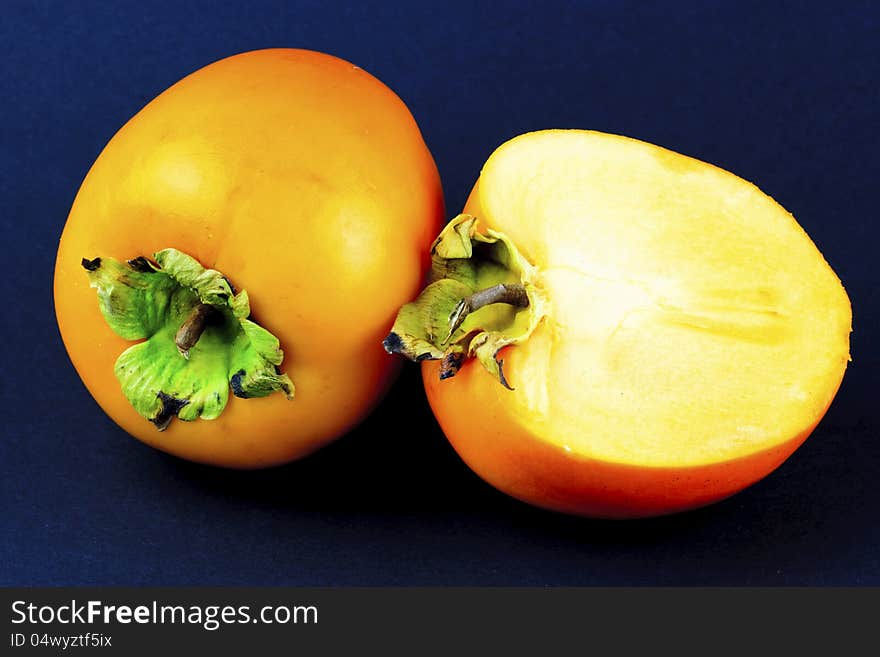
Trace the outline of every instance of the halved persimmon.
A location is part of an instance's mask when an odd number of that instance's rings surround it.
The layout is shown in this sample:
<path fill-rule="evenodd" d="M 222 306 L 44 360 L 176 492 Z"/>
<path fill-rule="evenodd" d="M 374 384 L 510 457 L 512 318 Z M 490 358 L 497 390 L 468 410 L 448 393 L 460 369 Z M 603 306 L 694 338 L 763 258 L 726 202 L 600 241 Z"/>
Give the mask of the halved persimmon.
<path fill-rule="evenodd" d="M 841 283 L 808 236 L 787 211 L 751 183 L 711 165 L 631 138 L 578 130 L 549 130 L 522 135 L 499 147 L 488 160 L 462 214 L 446 227 L 433 246 L 432 282 L 417 300 L 403 307 L 385 348 L 421 361 L 428 399 L 444 432 L 466 463 L 495 487 L 532 504 L 569 513 L 605 517 L 637 517 L 664 514 L 701 506 L 731 495 L 770 473 L 806 439 L 833 400 L 849 360 L 850 303 Z"/>

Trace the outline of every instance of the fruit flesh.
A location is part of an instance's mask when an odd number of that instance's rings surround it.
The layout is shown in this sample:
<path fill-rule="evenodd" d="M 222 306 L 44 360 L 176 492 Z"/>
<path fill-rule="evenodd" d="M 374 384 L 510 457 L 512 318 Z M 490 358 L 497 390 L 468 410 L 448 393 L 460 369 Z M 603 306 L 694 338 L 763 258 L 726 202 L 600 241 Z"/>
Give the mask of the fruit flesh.
<path fill-rule="evenodd" d="M 606 470 L 584 467 L 581 477 L 594 483 L 625 488 L 629 485 L 607 468 L 635 468 L 658 475 L 643 490 L 644 501 L 678 498 L 668 506 L 647 504 L 653 514 L 693 506 L 695 501 L 727 495 L 768 473 L 806 437 L 827 409 L 840 383 L 849 357 L 850 303 L 840 283 L 809 238 L 785 210 L 751 184 L 723 170 L 643 142 L 601 133 L 562 130 L 525 134 L 500 147 L 487 162 L 464 211 L 507 235 L 539 273 L 539 283 L 548 301 L 548 315 L 527 342 L 504 350 L 504 370 L 515 391 L 506 391 L 472 364 L 460 372 L 468 384 L 430 381 L 436 364 L 424 364 L 431 402 L 442 421 L 474 401 L 494 416 L 495 427 L 468 428 L 448 418 L 443 426 L 454 445 L 487 478 L 502 479 L 510 493 L 541 501 L 539 492 L 522 493 L 530 461 L 515 445 L 539 443 L 563 463 L 603 464 Z M 680 477 L 708 468 L 728 471 L 691 500 Z M 489 449 L 523 456 L 516 466 L 507 457 L 482 458 Z M 639 514 L 634 498 L 618 512 Z"/>
<path fill-rule="evenodd" d="M 275 49 L 250 52 L 209 65 L 168 89 L 144 108 L 115 135 L 90 170 L 76 198 L 60 242 L 55 275 L 56 314 L 69 355 L 86 386 L 105 411 L 128 432 L 151 445 L 189 459 L 232 467 L 263 467 L 308 455 L 359 421 L 380 396 L 395 366 L 380 346 L 397 307 L 417 292 L 427 261 L 425 253 L 441 223 L 443 204 L 438 172 L 416 124 L 404 103 L 375 77 L 341 59 L 305 50 Z M 248 290 L 253 317 L 278 337 L 285 354 L 284 367 L 298 387 L 295 401 L 282 396 L 231 401 L 218 420 L 174 423 L 161 435 L 131 408 L 112 372 L 115 359 L 130 345 L 107 327 L 80 263 L 82 258 L 147 256 L 170 246 L 192 255 L 204 266 L 222 271 L 237 288 Z"/>

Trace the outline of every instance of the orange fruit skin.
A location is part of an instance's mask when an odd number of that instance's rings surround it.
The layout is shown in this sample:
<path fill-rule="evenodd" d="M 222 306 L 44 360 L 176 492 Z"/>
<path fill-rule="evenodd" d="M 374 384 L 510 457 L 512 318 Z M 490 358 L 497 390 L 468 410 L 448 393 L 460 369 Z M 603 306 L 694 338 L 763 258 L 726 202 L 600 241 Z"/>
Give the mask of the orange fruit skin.
<path fill-rule="evenodd" d="M 65 347 L 84 384 L 103 410 L 128 433 L 152 446 L 190 460 L 234 468 L 254 468 L 279 464 L 305 456 L 349 430 L 371 410 L 395 374 L 397 363 L 380 346 L 398 307 L 416 295 L 429 262 L 426 253 L 445 216 L 441 185 L 434 161 L 408 108 L 387 86 L 360 68 L 333 56 L 306 50 L 272 49 L 248 52 L 213 63 L 178 82 L 147 105 L 117 132 L 94 163 L 78 192 L 60 240 L 54 282 L 55 313 Z M 82 258 L 149 256 L 166 247 L 178 248 L 227 276 L 236 288 L 249 292 L 253 319 L 279 338 L 285 357 L 282 367 L 296 385 L 296 398 L 288 402 L 280 392 L 261 399 L 231 399 L 217 420 L 177 421 L 161 434 L 128 404 L 112 371 L 115 360 L 131 343 L 116 336 L 105 323 L 80 262 Z"/>
<path fill-rule="evenodd" d="M 511 413 L 511 405 L 505 401 L 506 390 L 475 361 L 470 359 L 451 379 L 439 380 L 439 361 L 423 361 L 422 366 L 423 381 L 430 405 L 444 433 L 462 460 L 487 483 L 515 498 L 541 508 L 581 516 L 614 519 L 644 518 L 695 509 L 729 497 L 761 479 L 774 470 L 804 442 L 816 425 L 771 448 L 731 460 L 690 467 L 652 467 L 602 461 L 571 453 L 527 430 Z M 499 355 L 507 362 L 515 357 L 515 347 L 508 347 Z"/>

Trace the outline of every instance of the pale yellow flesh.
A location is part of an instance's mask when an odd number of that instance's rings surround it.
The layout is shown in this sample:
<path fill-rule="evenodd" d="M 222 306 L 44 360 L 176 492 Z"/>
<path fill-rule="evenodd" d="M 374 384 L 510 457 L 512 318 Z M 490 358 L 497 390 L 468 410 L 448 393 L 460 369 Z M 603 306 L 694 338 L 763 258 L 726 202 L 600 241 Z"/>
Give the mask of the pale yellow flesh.
<path fill-rule="evenodd" d="M 757 187 L 721 169 L 643 142 L 595 132 L 554 130 L 527 134 L 505 144 L 492 155 L 481 173 L 477 199 L 486 224 L 508 235 L 540 273 L 539 283 L 549 301 L 550 314 L 527 343 L 512 348 L 504 366 L 514 395 L 518 417 L 533 433 L 574 453 L 609 461 L 659 466 L 689 466 L 727 460 L 776 445 L 806 431 L 821 417 L 837 390 L 849 358 L 850 303 L 840 281 L 793 217 Z"/>

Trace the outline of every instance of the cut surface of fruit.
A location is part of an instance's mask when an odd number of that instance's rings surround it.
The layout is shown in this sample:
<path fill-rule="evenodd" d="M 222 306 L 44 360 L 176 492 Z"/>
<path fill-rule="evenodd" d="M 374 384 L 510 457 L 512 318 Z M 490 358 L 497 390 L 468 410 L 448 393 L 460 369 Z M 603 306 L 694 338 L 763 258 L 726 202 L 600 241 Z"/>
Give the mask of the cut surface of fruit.
<path fill-rule="evenodd" d="M 841 283 L 808 236 L 787 211 L 752 184 L 712 165 L 633 139 L 589 131 L 555 130 L 526 134 L 503 145 L 488 159 L 465 211 L 508 238 L 537 272 L 535 282 L 547 303 L 543 320 L 525 342 L 504 350 L 504 371 L 513 391 L 502 389 L 488 373 L 480 372 L 497 391 L 513 421 L 529 433 L 576 456 L 607 462 L 655 467 L 688 467 L 729 461 L 771 449 L 811 430 L 831 403 L 849 359 L 850 303 Z"/>

